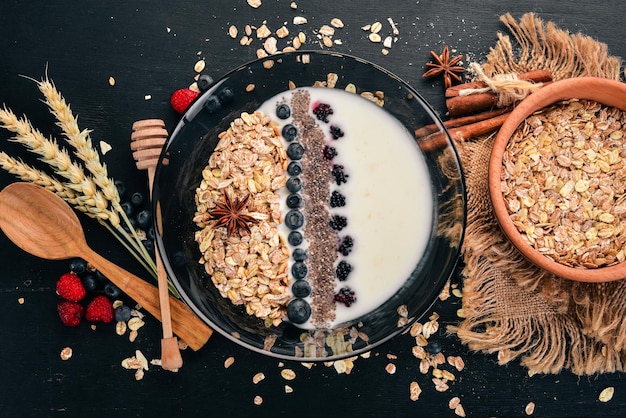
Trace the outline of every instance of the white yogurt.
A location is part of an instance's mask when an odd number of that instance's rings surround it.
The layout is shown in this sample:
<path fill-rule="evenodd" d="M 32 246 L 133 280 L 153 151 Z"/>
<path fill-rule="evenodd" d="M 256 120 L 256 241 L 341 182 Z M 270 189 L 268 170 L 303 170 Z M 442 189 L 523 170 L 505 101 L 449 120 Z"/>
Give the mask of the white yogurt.
<path fill-rule="evenodd" d="M 328 123 L 317 121 L 319 127 L 326 132 L 327 144 L 335 148 L 338 154 L 332 163 L 343 165 L 345 173 L 349 175 L 347 183 L 338 186 L 334 183 L 328 186 L 333 190 L 339 190 L 346 198 L 346 206 L 339 208 L 329 208 L 330 213 L 347 216 L 348 226 L 339 232 L 340 236 L 350 235 L 354 240 L 353 251 L 346 257 L 338 253 L 337 262 L 344 259 L 354 267 L 348 278 L 342 282 L 336 280 L 336 291 L 343 287 L 349 287 L 355 292 L 356 302 L 349 307 L 336 302 L 336 317 L 330 327 L 354 319 L 375 309 L 395 294 L 407 280 L 423 255 L 430 235 L 433 216 L 433 199 L 430 181 L 425 161 L 413 137 L 399 121 L 375 104 L 357 95 L 340 90 L 324 88 L 305 88 L 311 95 L 311 108 L 315 102 L 329 103 L 333 110 Z M 292 92 L 283 92 L 268 101 L 259 109 L 282 125 L 291 121 L 277 119 L 275 109 L 278 102 L 289 102 Z M 333 140 L 329 132 L 331 124 L 340 127 L 345 134 L 341 139 Z M 311 326 L 308 322 L 301 326 L 307 328 Z M 288 231 L 285 227 L 285 242 Z M 289 209 L 284 205 L 285 214 Z"/>

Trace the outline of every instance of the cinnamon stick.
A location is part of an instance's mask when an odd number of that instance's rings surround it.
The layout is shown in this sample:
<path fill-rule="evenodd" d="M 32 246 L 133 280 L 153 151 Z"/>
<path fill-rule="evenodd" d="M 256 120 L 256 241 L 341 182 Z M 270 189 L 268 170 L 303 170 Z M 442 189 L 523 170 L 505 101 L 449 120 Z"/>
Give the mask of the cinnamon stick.
<path fill-rule="evenodd" d="M 447 120 L 442 124 L 448 129 L 456 128 L 489 119 L 511 111 L 512 107 L 508 107 L 504 108 L 500 108 L 466 116 Z M 414 134 L 416 138 L 421 138 L 441 131 L 438 124 L 430 124 L 415 130 Z"/>
<path fill-rule="evenodd" d="M 446 90 L 446 106 L 448 110 L 448 114 L 453 118 L 478 112 L 495 107 L 498 101 L 498 96 L 494 93 L 489 92 L 472 94 L 463 96 L 460 95 L 462 90 L 468 89 L 480 88 L 486 86 L 481 82 L 474 82 L 453 86 Z M 545 86 L 551 82 L 550 73 L 544 70 L 539 70 L 522 74 L 518 78 L 536 82 L 542 82 Z"/>
<path fill-rule="evenodd" d="M 509 115 L 510 111 L 488 119 L 450 129 L 449 133 L 453 141 L 466 141 L 492 132 L 498 129 L 504 122 Z M 424 152 L 428 152 L 443 148 L 447 145 L 447 139 L 445 133 L 441 132 L 437 132 L 426 136 L 416 138 L 419 146 Z"/>

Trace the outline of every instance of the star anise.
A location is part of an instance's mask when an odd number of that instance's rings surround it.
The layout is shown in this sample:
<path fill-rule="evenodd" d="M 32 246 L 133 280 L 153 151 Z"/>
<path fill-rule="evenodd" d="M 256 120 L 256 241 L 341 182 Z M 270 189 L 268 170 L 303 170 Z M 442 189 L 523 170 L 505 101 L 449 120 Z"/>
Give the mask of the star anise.
<path fill-rule="evenodd" d="M 232 200 L 229 193 L 225 193 L 224 200 L 225 201 L 216 203 L 216 208 L 208 212 L 212 220 L 216 220 L 216 221 L 213 227 L 216 228 L 223 226 L 227 226 L 227 233 L 228 237 L 232 236 L 237 230 L 243 230 L 250 233 L 250 224 L 259 222 L 259 221 L 250 215 L 242 213 L 250 196 L 248 195 L 242 199 L 235 198 L 237 199 Z"/>
<path fill-rule="evenodd" d="M 450 59 L 449 47 L 445 44 L 441 55 L 436 54 L 434 51 L 429 51 L 434 61 L 426 63 L 426 66 L 431 68 L 422 75 L 426 78 L 434 78 L 443 75 L 444 83 L 446 89 L 452 86 L 453 82 L 459 82 L 463 81 L 459 75 L 467 71 L 462 67 L 458 65 L 462 58 L 462 54 Z"/>

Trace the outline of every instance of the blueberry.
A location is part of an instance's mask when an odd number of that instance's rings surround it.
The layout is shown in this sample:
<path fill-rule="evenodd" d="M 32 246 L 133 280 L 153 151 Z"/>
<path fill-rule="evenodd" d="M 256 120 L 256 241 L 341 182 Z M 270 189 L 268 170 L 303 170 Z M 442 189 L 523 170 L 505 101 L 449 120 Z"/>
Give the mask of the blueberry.
<path fill-rule="evenodd" d="M 287 307 L 287 315 L 289 320 L 295 324 L 302 324 L 308 320 L 311 315 L 311 306 L 305 300 L 301 299 L 295 299 L 290 301 Z"/>
<path fill-rule="evenodd" d="M 290 162 L 287 169 L 288 174 L 292 176 L 297 176 L 302 173 L 302 168 L 300 164 L 296 162 Z"/>
<path fill-rule="evenodd" d="M 104 292 L 108 297 L 113 298 L 117 298 L 120 294 L 121 292 L 119 288 L 114 284 L 110 282 L 104 286 Z"/>
<path fill-rule="evenodd" d="M 290 245 L 296 246 L 300 245 L 303 241 L 303 236 L 300 232 L 296 231 L 292 231 L 288 236 L 288 241 Z"/>
<path fill-rule="evenodd" d="M 297 177 L 292 177 L 287 180 L 286 185 L 287 189 L 292 193 L 296 193 L 301 190 L 302 186 L 301 178 Z"/>
<path fill-rule="evenodd" d="M 293 251 L 292 256 L 295 261 L 303 261 L 307 259 L 307 255 L 306 251 L 300 248 L 297 248 Z"/>
<path fill-rule="evenodd" d="M 142 211 L 138 213 L 136 217 L 137 225 L 144 230 L 149 228 L 151 225 L 152 219 L 152 215 L 150 211 L 148 210 L 142 210 Z"/>
<path fill-rule="evenodd" d="M 153 227 L 151 227 L 147 230 L 146 234 L 146 238 L 150 240 L 154 240 L 155 238 L 155 232 Z"/>
<path fill-rule="evenodd" d="M 144 239 L 143 241 L 142 239 L 142 243 L 148 252 L 149 254 L 153 256 L 155 253 L 155 249 L 154 242 L 151 240 Z"/>
<path fill-rule="evenodd" d="M 219 100 L 217 96 L 213 95 L 212 95 L 210 96 L 209 96 L 204 105 L 208 113 L 214 113 L 218 111 L 220 109 L 221 105 Z"/>
<path fill-rule="evenodd" d="M 295 209 L 300 207 L 302 203 L 302 199 L 300 195 L 298 194 L 291 194 L 287 197 L 286 202 L 287 206 L 291 209 Z"/>
<path fill-rule="evenodd" d="M 121 198 L 122 197 L 125 195 L 126 191 L 127 190 L 124 182 L 120 180 L 116 180 L 115 182 L 114 180 L 114 184 L 117 189 L 118 194 Z"/>
<path fill-rule="evenodd" d="M 144 197 L 143 194 L 139 192 L 136 192 L 132 194 L 131 198 L 131 202 L 135 207 L 139 207 L 143 205 L 144 201 Z"/>
<path fill-rule="evenodd" d="M 213 79 L 210 75 L 202 74 L 204 75 L 200 75 L 197 81 L 197 85 L 200 91 L 204 92 L 204 91 L 208 90 L 211 84 L 213 84 Z"/>
<path fill-rule="evenodd" d="M 80 278 L 86 291 L 91 292 L 95 291 L 97 288 L 98 283 L 96 278 L 94 275 L 90 274 L 86 274 Z"/>
<path fill-rule="evenodd" d="M 75 258 L 70 261 L 70 266 L 69 264 L 70 271 L 71 271 L 79 275 L 83 273 L 87 270 L 87 262 L 81 258 Z"/>
<path fill-rule="evenodd" d="M 186 264 L 186 259 L 184 253 L 181 251 L 177 251 L 179 252 L 174 253 L 172 257 L 172 265 L 179 268 L 184 267 Z"/>
<path fill-rule="evenodd" d="M 115 320 L 118 322 L 124 322 L 128 321 L 131 317 L 131 310 L 129 306 L 125 305 L 121 305 L 116 308 L 115 308 L 114 312 Z"/>
<path fill-rule="evenodd" d="M 310 285 L 308 281 L 304 280 L 298 280 L 293 284 L 291 289 L 294 296 L 299 298 L 303 298 L 308 296 L 310 295 L 312 290 Z"/>
<path fill-rule="evenodd" d="M 299 160 L 303 157 L 305 150 L 303 146 L 299 143 L 295 142 L 289 145 L 287 149 L 287 154 L 291 160 Z"/>
<path fill-rule="evenodd" d="M 291 270 L 293 277 L 297 280 L 303 279 L 307 274 L 308 273 L 308 269 L 305 263 L 301 261 L 298 261 L 292 265 L 292 269 Z"/>
<path fill-rule="evenodd" d="M 298 133 L 298 129 L 292 124 L 287 124 L 283 127 L 282 132 L 282 136 L 289 142 L 293 141 L 297 137 Z"/>
<path fill-rule="evenodd" d="M 217 96 L 220 102 L 226 104 L 230 103 L 233 99 L 234 97 L 234 93 L 231 88 L 226 87 L 217 93 Z"/>
<path fill-rule="evenodd" d="M 98 281 L 102 283 L 108 282 L 108 278 L 102 274 L 99 270 L 94 271 L 94 275 L 97 280 Z"/>
<path fill-rule="evenodd" d="M 293 230 L 298 229 L 303 226 L 304 222 L 304 215 L 299 211 L 295 209 L 291 209 L 285 216 L 285 223 L 287 227 Z"/>
<path fill-rule="evenodd" d="M 278 105 L 276 109 L 276 114 L 278 118 L 283 119 L 288 119 L 291 115 L 291 110 L 288 104 L 283 103 L 279 105 Z"/>
<path fill-rule="evenodd" d="M 437 341 L 432 340 L 434 341 L 429 341 L 425 348 L 428 353 L 434 356 L 441 352 L 443 348 L 441 344 Z"/>
<path fill-rule="evenodd" d="M 128 202 L 123 202 L 121 205 L 122 209 L 127 217 L 131 218 L 134 212 L 134 208 L 131 202 L 127 201 Z"/>

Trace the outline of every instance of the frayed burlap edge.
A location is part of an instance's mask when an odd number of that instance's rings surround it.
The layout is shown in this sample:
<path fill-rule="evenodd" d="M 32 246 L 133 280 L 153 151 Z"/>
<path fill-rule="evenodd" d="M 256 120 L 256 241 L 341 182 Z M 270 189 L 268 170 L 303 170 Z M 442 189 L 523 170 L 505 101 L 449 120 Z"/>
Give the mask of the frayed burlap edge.
<path fill-rule="evenodd" d="M 459 145 L 459 151 L 464 165 L 468 191 L 468 218 L 463 250 L 465 264 L 463 310 L 465 318 L 457 327 L 450 327 L 470 349 L 497 354 L 499 363 L 504 364 L 518 358 L 530 373 L 557 373 L 564 367 L 576 374 L 590 374 L 623 370 L 626 363 L 626 325 L 622 322 L 626 311 L 626 281 L 603 284 L 575 283 L 555 277 L 530 264 L 505 238 L 496 223 L 488 200 L 486 159 L 491 150 L 492 136 Z M 499 33 L 497 43 L 487 56 L 482 70 L 490 76 L 511 72 L 518 73 L 547 68 L 555 80 L 588 75 L 620 79 L 621 59 L 609 55 L 607 46 L 581 34 L 571 34 L 529 13 L 516 22 L 509 13 L 500 18 L 514 36 L 520 48 L 515 49 L 508 36 Z"/>

